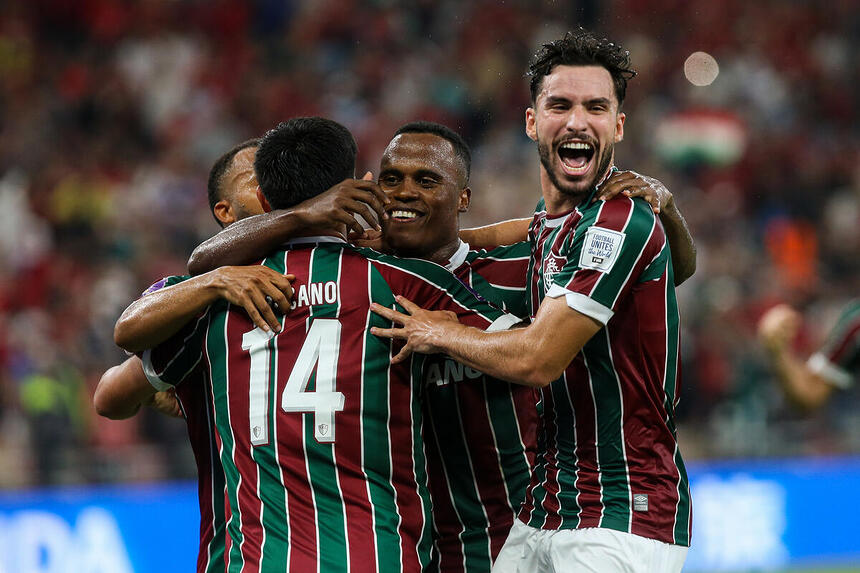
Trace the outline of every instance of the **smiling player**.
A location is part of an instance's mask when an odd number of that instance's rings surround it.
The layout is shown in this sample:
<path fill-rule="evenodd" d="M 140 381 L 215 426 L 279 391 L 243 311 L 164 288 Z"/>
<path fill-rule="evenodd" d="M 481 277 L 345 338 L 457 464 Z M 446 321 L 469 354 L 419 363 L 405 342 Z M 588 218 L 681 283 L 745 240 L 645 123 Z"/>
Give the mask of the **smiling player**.
<path fill-rule="evenodd" d="M 540 448 L 523 507 L 492 570 L 502 572 L 615 571 L 674 572 L 682 569 L 690 539 L 690 489 L 675 435 L 674 410 L 678 397 L 679 321 L 669 245 L 662 225 L 645 202 L 620 195 L 607 201 L 594 201 L 599 183 L 611 175 L 615 144 L 623 139 L 625 116 L 621 109 L 628 79 L 633 76 L 627 52 L 583 30 L 542 46 L 530 64 L 532 106 L 526 111 L 526 132 L 539 146 L 542 194 L 530 230 L 531 252 L 529 282 L 532 322 L 527 328 L 489 335 L 399 299 L 411 316 L 376 306 L 377 313 L 400 324 L 401 328 L 374 330 L 380 336 L 408 339 L 398 360 L 413 352 L 444 353 L 467 366 L 505 380 L 541 388 Z"/>

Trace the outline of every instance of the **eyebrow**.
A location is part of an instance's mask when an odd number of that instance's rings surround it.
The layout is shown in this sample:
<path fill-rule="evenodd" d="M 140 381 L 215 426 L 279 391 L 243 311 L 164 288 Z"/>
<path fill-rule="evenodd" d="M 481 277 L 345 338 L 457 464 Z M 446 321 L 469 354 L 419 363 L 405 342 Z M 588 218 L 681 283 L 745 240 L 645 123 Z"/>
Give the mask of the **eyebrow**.
<path fill-rule="evenodd" d="M 426 168 L 424 169 L 419 169 L 414 172 L 413 177 L 417 179 L 424 177 L 428 177 L 441 180 L 445 177 L 440 173 Z"/>
<path fill-rule="evenodd" d="M 546 101 L 546 105 L 551 105 L 557 103 L 571 103 L 571 99 L 566 97 L 558 96 L 547 96 Z M 604 97 L 595 97 L 586 100 L 582 103 L 587 104 L 600 104 L 611 105 L 611 99 Z"/>

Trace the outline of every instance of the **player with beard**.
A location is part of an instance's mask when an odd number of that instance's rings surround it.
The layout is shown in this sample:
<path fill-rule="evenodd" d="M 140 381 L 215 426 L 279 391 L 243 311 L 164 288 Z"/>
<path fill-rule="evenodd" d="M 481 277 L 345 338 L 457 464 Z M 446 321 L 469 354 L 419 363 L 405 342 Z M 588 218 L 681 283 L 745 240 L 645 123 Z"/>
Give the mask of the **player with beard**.
<path fill-rule="evenodd" d="M 430 358 L 425 365 L 423 407 L 428 416 L 424 431 L 440 570 L 444 571 L 488 571 L 502 546 L 523 499 L 536 446 L 537 414 L 533 389 L 496 380 L 440 356 Z M 378 183 L 390 200 L 383 223 L 383 249 L 404 256 L 423 258 L 443 265 L 479 294 L 514 314 L 526 313 L 526 275 L 530 250 L 527 242 L 485 250 L 472 248 L 458 238 L 458 214 L 468 208 L 471 192 L 469 188 L 470 152 L 461 137 L 443 125 L 426 122 L 416 122 L 400 127 L 382 156 Z M 195 253 L 196 261 L 216 260 L 233 264 L 244 262 L 245 253 L 262 252 L 290 237 L 275 222 L 280 215 L 272 213 L 244 221 L 216 238 L 217 247 L 202 245 Z M 656 180 L 624 172 L 600 190 L 612 196 L 624 189 L 664 201 L 662 212 L 668 217 L 671 194 Z M 694 266 L 695 252 L 681 250 L 687 268 Z M 503 232 L 516 239 L 516 221 Z M 499 236 L 485 228 L 484 235 Z M 242 237 L 242 226 L 251 237 Z"/>
<path fill-rule="evenodd" d="M 539 146 L 542 194 L 530 228 L 529 304 L 533 323 L 524 328 L 502 333 L 483 333 L 436 312 L 424 310 L 402 297 L 398 299 L 409 315 L 376 305 L 375 311 L 401 326 L 390 329 L 373 329 L 377 335 L 408 340 L 397 361 L 413 352 L 444 353 L 467 366 L 504 380 L 541 388 L 540 448 L 522 509 L 495 564 L 493 571 L 616 571 L 669 572 L 682 570 L 690 537 L 691 509 L 688 480 L 678 448 L 673 414 L 679 391 L 679 322 L 670 251 L 664 228 L 644 200 L 619 195 L 607 201 L 594 201 L 600 183 L 614 171 L 614 144 L 623 140 L 625 116 L 621 109 L 631 71 L 628 53 L 616 45 L 582 30 L 542 46 L 529 65 L 532 104 L 526 112 L 526 132 Z"/>

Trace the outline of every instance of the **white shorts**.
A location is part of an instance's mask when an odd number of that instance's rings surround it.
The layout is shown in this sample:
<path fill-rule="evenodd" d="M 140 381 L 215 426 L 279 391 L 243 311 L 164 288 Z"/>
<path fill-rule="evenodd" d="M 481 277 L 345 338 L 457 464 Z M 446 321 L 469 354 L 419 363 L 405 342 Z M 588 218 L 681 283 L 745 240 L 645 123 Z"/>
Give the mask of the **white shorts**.
<path fill-rule="evenodd" d="M 536 529 L 516 519 L 509 535 L 492 568 L 492 573 L 560 573 L 564 572 L 587 573 L 680 573 L 687 555 L 688 548 L 610 529 L 596 528 L 549 530 Z"/>

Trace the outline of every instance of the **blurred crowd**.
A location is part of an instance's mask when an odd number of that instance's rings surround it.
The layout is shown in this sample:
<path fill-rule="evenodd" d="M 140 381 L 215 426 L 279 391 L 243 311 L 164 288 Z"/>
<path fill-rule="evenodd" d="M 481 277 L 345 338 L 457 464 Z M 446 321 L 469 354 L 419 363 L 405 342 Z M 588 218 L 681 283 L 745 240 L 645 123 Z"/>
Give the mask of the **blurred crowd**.
<path fill-rule="evenodd" d="M 90 399 L 101 372 L 125 358 L 112 341 L 113 323 L 128 303 L 160 276 L 182 273 L 192 247 L 218 230 L 206 203 L 207 170 L 220 153 L 294 115 L 324 115 L 347 125 L 359 141 L 359 171 L 375 171 L 383 148 L 398 125 L 417 118 L 442 122 L 461 132 L 474 149 L 473 206 L 463 223 L 474 225 L 531 214 L 539 196 L 537 152 L 522 130 L 529 89 L 523 75 L 528 57 L 540 43 L 581 25 L 617 39 L 630 50 L 638 75 L 627 88 L 625 141 L 617 146 L 617 164 L 660 178 L 673 192 L 698 244 L 698 273 L 679 289 L 683 326 L 683 392 L 679 414 L 682 445 L 688 458 L 820 455 L 860 451 L 860 391 L 847 391 L 824 412 L 803 415 L 784 402 L 755 338 L 755 322 L 766 308 L 782 300 L 803 308 L 808 319 L 797 348 L 812 351 L 844 302 L 860 293 L 860 44 L 860 9 L 853 0 L 783 0 L 700 2 L 681 0 L 531 1 L 463 0 L 250 0 L 4 0 L 0 14 L 0 488 L 53 483 L 186 478 L 194 472 L 182 422 L 147 412 L 123 423 L 99 419 Z M 694 86 L 684 75 L 684 60 L 697 50 L 711 54 L 719 64 L 719 75 L 710 86 Z"/>

